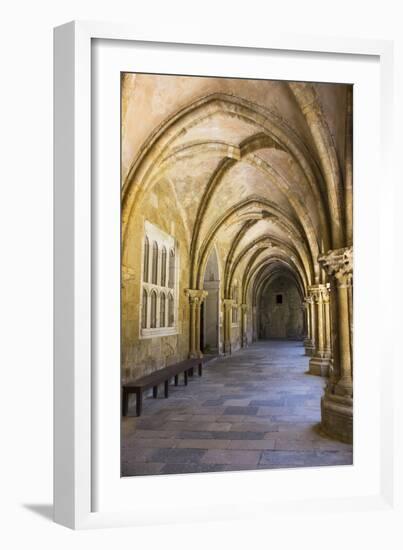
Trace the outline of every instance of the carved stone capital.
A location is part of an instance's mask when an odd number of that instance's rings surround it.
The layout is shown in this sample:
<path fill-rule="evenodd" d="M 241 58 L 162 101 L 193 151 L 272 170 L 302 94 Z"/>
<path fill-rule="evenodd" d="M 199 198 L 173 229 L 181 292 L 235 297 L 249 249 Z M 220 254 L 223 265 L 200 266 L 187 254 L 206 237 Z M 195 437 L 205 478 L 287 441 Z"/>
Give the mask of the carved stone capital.
<path fill-rule="evenodd" d="M 236 303 L 234 299 L 223 299 L 222 301 L 224 308 L 231 308 L 236 305 Z"/>
<path fill-rule="evenodd" d="M 316 303 L 321 303 L 328 300 L 329 291 L 328 289 L 328 285 L 324 284 L 316 284 L 318 285 L 313 285 L 308 288 L 310 295 L 309 297 L 311 301 L 310 303 L 312 303 L 312 301 Z"/>
<path fill-rule="evenodd" d="M 248 305 L 244 303 L 240 305 L 241 308 L 243 312 L 246 312 L 248 307 Z"/>
<path fill-rule="evenodd" d="M 353 270 L 353 247 L 346 247 L 341 249 L 331 250 L 326 253 L 319 256 L 318 261 L 328 274 L 330 277 L 334 277 L 339 285 L 350 285 L 352 280 Z"/>
<path fill-rule="evenodd" d="M 330 284 L 328 284 L 327 283 L 326 288 L 323 292 L 323 301 L 325 304 L 330 302 Z"/>
<path fill-rule="evenodd" d="M 204 290 L 194 289 L 185 289 L 185 294 L 189 299 L 190 304 L 200 305 L 207 296 L 208 292 Z"/>

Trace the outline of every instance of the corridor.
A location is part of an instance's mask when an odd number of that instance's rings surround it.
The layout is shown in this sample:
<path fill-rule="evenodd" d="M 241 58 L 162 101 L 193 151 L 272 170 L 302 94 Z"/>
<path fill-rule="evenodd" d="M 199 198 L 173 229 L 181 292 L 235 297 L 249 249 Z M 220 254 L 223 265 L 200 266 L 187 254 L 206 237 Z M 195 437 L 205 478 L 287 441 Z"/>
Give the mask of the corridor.
<path fill-rule="evenodd" d="M 304 353 L 302 341 L 276 340 L 262 340 L 227 357 L 221 356 L 206 365 L 202 379 L 195 375 L 186 386 L 171 387 L 170 398 L 164 399 L 162 390 L 158 399 L 145 398 L 143 415 L 136 419 L 133 407 L 122 423 L 122 476 L 228 471 L 317 466 L 352 465 L 352 446 L 324 436 L 320 431 L 320 401 L 327 378 L 308 374 L 309 358 Z"/>

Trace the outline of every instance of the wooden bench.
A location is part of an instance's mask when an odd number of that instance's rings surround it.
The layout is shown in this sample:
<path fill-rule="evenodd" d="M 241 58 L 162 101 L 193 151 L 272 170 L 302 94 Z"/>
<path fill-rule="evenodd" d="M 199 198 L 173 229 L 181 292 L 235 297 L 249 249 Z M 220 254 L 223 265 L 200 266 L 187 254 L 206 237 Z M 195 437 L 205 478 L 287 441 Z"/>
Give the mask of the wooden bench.
<path fill-rule="evenodd" d="M 168 366 L 131 382 L 125 383 L 122 388 L 122 415 L 127 416 L 129 396 L 134 393 L 136 394 L 136 412 L 137 416 L 141 416 L 142 408 L 143 392 L 153 387 L 153 397 L 157 399 L 158 393 L 158 386 L 164 382 L 164 392 L 165 398 L 168 398 L 169 392 L 169 381 L 173 378 L 176 387 L 179 382 L 179 375 L 183 373 L 184 377 L 184 384 L 188 385 L 188 377 L 193 375 L 195 368 L 198 368 L 198 375 L 202 376 L 203 359 L 198 358 L 194 359 L 188 359 L 176 364 Z"/>

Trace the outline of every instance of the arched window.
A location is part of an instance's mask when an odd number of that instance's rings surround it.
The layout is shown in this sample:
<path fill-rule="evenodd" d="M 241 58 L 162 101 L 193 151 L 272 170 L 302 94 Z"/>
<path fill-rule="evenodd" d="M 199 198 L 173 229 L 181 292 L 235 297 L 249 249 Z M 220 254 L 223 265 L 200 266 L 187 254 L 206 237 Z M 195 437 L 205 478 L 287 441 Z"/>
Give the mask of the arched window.
<path fill-rule="evenodd" d="M 157 295 L 156 291 L 152 291 L 151 294 L 151 319 L 150 328 L 156 328 L 157 308 Z"/>
<path fill-rule="evenodd" d="M 161 293 L 160 298 L 160 321 L 159 326 L 161 327 L 165 327 L 166 325 L 166 319 L 165 321 L 166 313 L 166 297 L 164 293 Z"/>
<path fill-rule="evenodd" d="M 141 338 L 147 338 L 162 337 L 176 333 L 178 314 L 177 283 L 179 259 L 174 236 L 167 233 L 146 219 L 144 223 L 143 243 L 139 242 L 139 247 L 143 246 L 142 255 L 138 259 L 143 262 L 140 268 L 142 273 L 141 286 L 137 303 L 140 335 Z"/>
<path fill-rule="evenodd" d="M 165 246 L 162 248 L 161 261 L 161 286 L 165 287 L 166 285 L 166 277 L 167 265 L 166 267 L 167 259 L 167 252 Z"/>
<path fill-rule="evenodd" d="M 175 322 L 174 315 L 174 299 L 172 295 L 173 294 L 169 294 L 168 301 L 168 325 L 169 327 L 173 327 Z"/>
<path fill-rule="evenodd" d="M 147 237 L 145 237 L 144 248 L 144 253 L 143 274 L 143 280 L 144 282 L 148 282 L 149 272 L 149 241 Z"/>
<path fill-rule="evenodd" d="M 141 327 L 143 328 L 147 328 L 147 314 L 148 300 L 148 296 L 146 290 L 143 290 L 142 298 L 142 302 L 141 321 Z"/>
<path fill-rule="evenodd" d="M 158 274 L 158 245 L 156 241 L 154 241 L 153 245 L 152 266 L 152 281 L 150 281 L 154 284 L 158 284 L 157 278 Z"/>
<path fill-rule="evenodd" d="M 175 253 L 173 249 L 171 249 L 169 255 L 169 281 L 168 285 L 170 288 L 174 288 L 175 276 Z"/>

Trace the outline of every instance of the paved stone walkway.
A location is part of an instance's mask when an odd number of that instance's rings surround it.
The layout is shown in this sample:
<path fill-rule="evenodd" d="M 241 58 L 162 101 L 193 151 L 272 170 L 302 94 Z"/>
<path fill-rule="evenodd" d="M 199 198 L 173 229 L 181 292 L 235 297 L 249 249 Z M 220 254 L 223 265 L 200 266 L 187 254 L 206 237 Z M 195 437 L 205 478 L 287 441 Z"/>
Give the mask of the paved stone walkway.
<path fill-rule="evenodd" d="M 158 399 L 145 399 L 142 417 L 124 417 L 122 427 L 122 476 L 239 470 L 341 465 L 352 465 L 352 446 L 329 439 L 319 432 L 318 425 L 320 418 L 320 400 L 325 382 L 323 378 L 305 374 L 309 363 L 301 342 L 279 341 L 261 341 L 226 358 L 221 357 L 206 366 L 202 378 L 195 376 L 189 380 L 189 386 L 170 387 L 170 397 L 164 400 L 162 388 Z M 128 414 L 135 414 L 133 407 Z"/>

